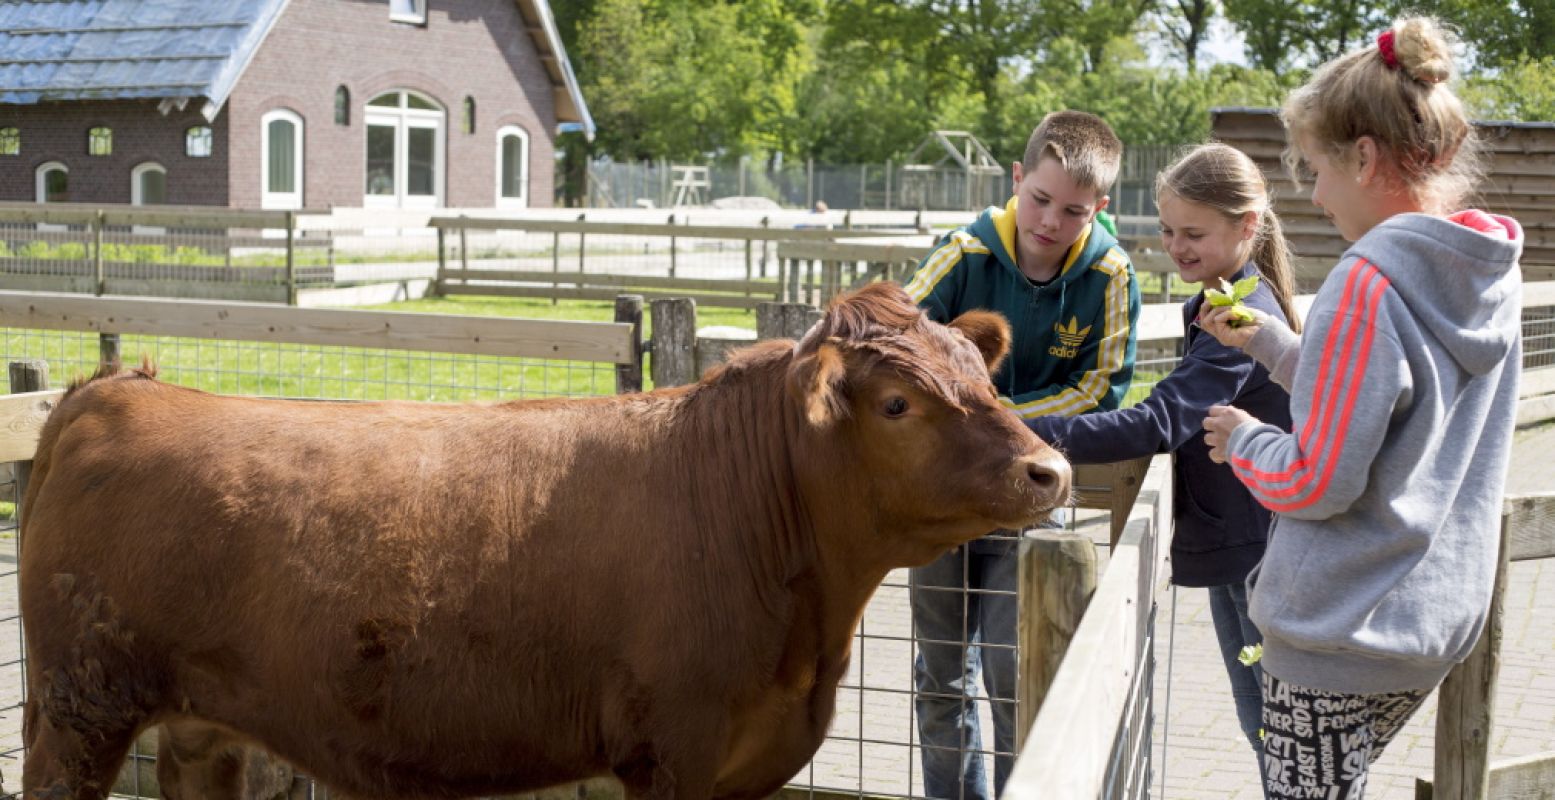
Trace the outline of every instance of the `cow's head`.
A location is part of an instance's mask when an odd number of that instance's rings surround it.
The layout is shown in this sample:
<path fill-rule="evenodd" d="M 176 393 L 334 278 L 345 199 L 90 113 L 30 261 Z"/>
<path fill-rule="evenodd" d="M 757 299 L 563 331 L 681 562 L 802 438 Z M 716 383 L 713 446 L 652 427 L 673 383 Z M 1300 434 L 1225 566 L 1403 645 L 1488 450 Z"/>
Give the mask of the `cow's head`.
<path fill-rule="evenodd" d="M 834 300 L 824 317 L 798 345 L 786 380 L 812 440 L 822 442 L 815 456 L 837 458 L 846 476 L 837 480 L 852 497 L 830 498 L 835 502 L 870 504 L 883 530 L 900 531 L 917 539 L 913 560 L 933 558 L 941 550 L 999 528 L 1020 528 L 1039 521 L 1070 496 L 1070 469 L 1064 458 L 1033 434 L 999 400 L 989 376 L 1009 350 L 1010 328 L 1001 315 L 980 311 L 965 314 L 946 326 L 931 321 L 896 284 L 874 284 Z"/>

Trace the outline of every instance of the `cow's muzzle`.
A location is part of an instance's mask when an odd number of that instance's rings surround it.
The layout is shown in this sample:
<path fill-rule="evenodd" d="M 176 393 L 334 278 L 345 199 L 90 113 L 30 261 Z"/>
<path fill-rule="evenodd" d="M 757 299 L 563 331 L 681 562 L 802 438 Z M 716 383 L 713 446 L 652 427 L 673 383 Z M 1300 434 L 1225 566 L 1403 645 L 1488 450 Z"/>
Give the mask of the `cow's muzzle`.
<path fill-rule="evenodd" d="M 1070 497 L 1072 478 L 1071 468 L 1067 460 L 1054 451 L 1049 450 L 1043 453 L 1018 459 L 1013 466 L 1017 483 L 1027 486 L 1032 490 L 1044 511 L 1067 504 Z"/>

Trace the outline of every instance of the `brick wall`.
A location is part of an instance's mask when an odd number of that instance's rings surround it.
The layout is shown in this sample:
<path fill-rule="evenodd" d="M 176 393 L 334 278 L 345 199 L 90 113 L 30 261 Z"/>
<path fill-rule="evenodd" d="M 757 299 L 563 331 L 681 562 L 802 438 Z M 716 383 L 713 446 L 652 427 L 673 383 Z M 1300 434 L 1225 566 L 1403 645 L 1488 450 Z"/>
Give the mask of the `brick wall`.
<path fill-rule="evenodd" d="M 160 114 L 157 101 L 106 101 L 47 103 L 32 106 L 0 105 L 0 128 L 15 127 L 21 132 L 21 151 L 17 156 L 0 155 L 0 201 L 35 201 L 36 168 L 51 161 L 63 162 L 69 171 L 70 201 L 80 202 L 130 203 L 132 169 L 146 161 L 155 161 L 167 171 L 167 203 L 194 205 L 226 205 L 228 198 L 225 113 L 210 125 L 213 130 L 212 156 L 195 158 L 185 155 L 185 130 L 191 126 L 207 124 L 197 110 L 200 100 L 191 101 L 185 110 Z M 88 129 L 100 126 L 113 129 L 112 154 L 100 157 L 88 155 Z"/>
<path fill-rule="evenodd" d="M 230 201 L 233 206 L 259 207 L 261 194 L 260 121 L 265 112 L 285 107 L 304 119 L 305 178 L 303 203 L 310 208 L 363 205 L 365 175 L 364 104 L 379 93 L 401 88 L 419 92 L 444 107 L 445 168 L 442 178 L 445 206 L 493 206 L 496 188 L 496 130 L 506 124 L 517 124 L 529 133 L 530 206 L 552 205 L 555 117 L 552 86 L 513 0 L 431 0 L 425 26 L 390 22 L 387 0 L 292 0 L 242 76 L 222 115 L 230 120 Z M 351 114 L 348 126 L 334 122 L 334 95 L 339 84 L 351 91 Z M 463 133 L 460 123 L 465 96 L 476 99 L 477 122 L 474 134 Z"/>

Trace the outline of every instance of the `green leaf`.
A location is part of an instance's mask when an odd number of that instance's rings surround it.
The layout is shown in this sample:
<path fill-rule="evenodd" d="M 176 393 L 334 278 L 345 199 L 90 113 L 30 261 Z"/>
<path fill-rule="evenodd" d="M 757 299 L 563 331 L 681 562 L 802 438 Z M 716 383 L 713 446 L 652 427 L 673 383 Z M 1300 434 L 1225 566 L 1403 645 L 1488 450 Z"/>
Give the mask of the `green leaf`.
<path fill-rule="evenodd" d="M 1261 643 L 1242 647 L 1238 655 L 1238 660 L 1245 666 L 1251 666 L 1261 660 L 1263 647 Z"/>
<path fill-rule="evenodd" d="M 1234 285 L 1231 293 L 1233 298 L 1238 301 L 1251 295 L 1256 289 L 1259 284 L 1259 278 L 1256 274 L 1237 281 Z"/>

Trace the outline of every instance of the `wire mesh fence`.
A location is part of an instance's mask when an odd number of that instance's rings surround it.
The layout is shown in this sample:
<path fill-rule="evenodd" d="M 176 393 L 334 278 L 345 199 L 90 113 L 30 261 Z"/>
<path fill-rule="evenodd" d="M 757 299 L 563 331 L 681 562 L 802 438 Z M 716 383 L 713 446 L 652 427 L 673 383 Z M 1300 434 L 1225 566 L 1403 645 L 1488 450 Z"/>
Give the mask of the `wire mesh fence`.
<path fill-rule="evenodd" d="M 601 160 L 589 163 L 587 206 L 613 208 L 670 208 L 707 205 L 752 206 L 753 201 L 786 208 L 812 208 L 821 202 L 833 209 L 903 209 L 975 211 L 991 205 L 1002 207 L 1012 193 L 1009 167 L 968 171 L 958 167 L 891 162 L 849 164 L 785 163 L 770 167 L 745 160 L 727 164 L 686 165 L 663 162 L 620 162 Z M 1178 147 L 1153 145 L 1125 148 L 1118 181 L 1111 189 L 1113 214 L 1150 216 L 1156 213 L 1153 184 L 1156 174 L 1170 162 Z"/>
<path fill-rule="evenodd" d="M 210 340 L 165 336 L 123 335 L 117 345 L 126 365 L 138 364 L 143 355 L 156 364 L 159 380 L 222 394 L 338 400 L 398 400 L 446 402 L 609 395 L 615 392 L 616 371 L 611 364 L 463 354 L 450 354 L 349 347 Z M 48 362 L 54 386 L 63 386 L 74 376 L 90 375 L 100 362 L 101 342 L 98 334 L 68 331 L 38 331 L 0 327 L 0 350 L 5 360 L 40 359 Z"/>

